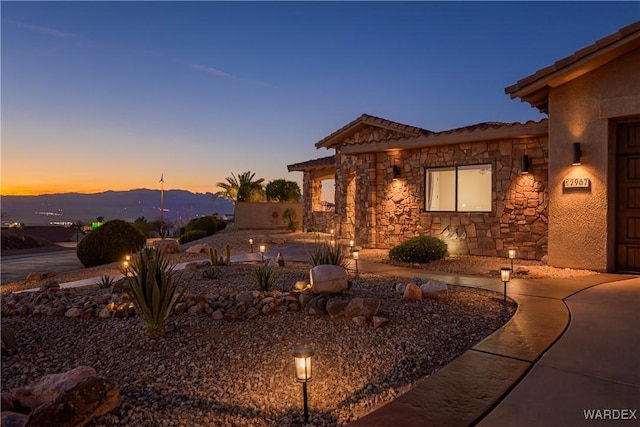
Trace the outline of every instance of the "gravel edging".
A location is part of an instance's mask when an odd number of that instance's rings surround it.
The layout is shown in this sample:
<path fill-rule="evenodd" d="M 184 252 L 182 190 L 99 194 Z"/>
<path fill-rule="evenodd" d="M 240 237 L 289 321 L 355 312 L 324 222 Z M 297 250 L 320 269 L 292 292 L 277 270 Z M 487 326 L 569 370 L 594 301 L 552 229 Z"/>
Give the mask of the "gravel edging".
<path fill-rule="evenodd" d="M 334 321 L 325 316 L 306 316 L 300 312 L 271 313 L 252 320 L 233 321 L 215 320 L 207 316 L 171 316 L 168 334 L 156 341 L 145 337 L 139 319 L 71 319 L 63 317 L 36 317 L 20 316 L 3 318 L 3 323 L 17 331 L 17 353 L 2 355 L 2 391 L 23 385 L 45 374 L 60 372 L 82 365 L 93 366 L 99 374 L 115 379 L 121 386 L 122 402 L 113 412 L 92 422 L 93 426 L 118 425 L 154 426 L 163 425 L 290 426 L 301 424 L 301 389 L 293 379 L 291 350 L 299 346 L 311 345 L 315 350 L 313 380 L 309 385 L 309 401 L 312 424 L 324 426 L 343 425 L 360 417 L 408 389 L 416 381 L 436 371 L 505 323 L 515 311 L 515 304 L 502 305 L 501 295 L 481 290 L 450 286 L 449 297 L 415 303 L 403 300 L 392 288 L 399 279 L 363 274 L 347 293 L 347 297 L 369 297 L 382 299 L 381 311 L 392 321 L 383 328 L 357 327 L 342 320 Z M 218 279 L 206 280 L 196 270 L 189 293 L 228 294 L 256 288 L 247 276 L 253 265 L 242 264 L 218 268 Z M 292 263 L 279 271 L 278 289 L 289 290 L 294 282 L 308 277 L 308 264 Z M 104 292 L 88 288 L 77 292 Z"/>

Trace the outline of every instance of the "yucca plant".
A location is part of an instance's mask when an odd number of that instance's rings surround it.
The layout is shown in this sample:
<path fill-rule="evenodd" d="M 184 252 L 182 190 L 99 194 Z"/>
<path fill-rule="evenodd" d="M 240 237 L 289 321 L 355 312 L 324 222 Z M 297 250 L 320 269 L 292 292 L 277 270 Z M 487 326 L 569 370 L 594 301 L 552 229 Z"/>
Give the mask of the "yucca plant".
<path fill-rule="evenodd" d="M 323 265 L 334 265 L 346 267 L 347 263 L 344 254 L 342 246 L 338 244 L 331 245 L 331 244 L 324 242 L 317 245 L 314 252 L 308 252 L 312 266 Z"/>
<path fill-rule="evenodd" d="M 96 284 L 100 289 L 110 289 L 111 287 L 115 282 L 115 280 L 112 276 L 108 275 L 102 275 Z"/>
<path fill-rule="evenodd" d="M 146 333 L 156 339 L 165 333 L 165 323 L 175 304 L 182 296 L 188 287 L 188 283 L 181 284 L 182 280 L 182 273 L 175 273 L 175 264 L 170 264 L 169 260 L 163 251 L 152 247 L 144 247 L 138 257 L 134 258 L 130 266 L 125 272 L 130 285 L 128 291 L 129 296 L 144 323 Z"/>
<path fill-rule="evenodd" d="M 259 291 L 266 291 L 271 289 L 275 281 L 277 275 L 276 268 L 271 265 L 262 265 L 253 269 L 253 274 L 252 278 L 257 285 Z"/>

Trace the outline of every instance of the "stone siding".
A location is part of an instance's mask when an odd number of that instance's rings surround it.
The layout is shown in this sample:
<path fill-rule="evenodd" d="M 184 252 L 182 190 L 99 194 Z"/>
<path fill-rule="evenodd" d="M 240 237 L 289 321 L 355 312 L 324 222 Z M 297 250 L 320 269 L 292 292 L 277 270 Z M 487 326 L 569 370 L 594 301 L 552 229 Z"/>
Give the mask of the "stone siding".
<path fill-rule="evenodd" d="M 436 236 L 448 242 L 450 253 L 493 256 L 506 256 L 508 248 L 517 248 L 520 259 L 539 259 L 547 254 L 548 194 L 547 184 L 548 146 L 546 137 L 466 143 L 389 152 L 343 155 L 338 147 L 336 155 L 336 219 L 340 238 L 355 238 L 360 246 L 375 248 L 390 248 L 411 237 L 422 235 Z M 472 165 L 482 163 L 492 163 L 492 211 L 488 213 L 426 212 L 424 208 L 425 192 L 425 168 Z M 521 159 L 525 153 L 530 157 L 530 174 L 520 175 Z M 392 180 L 394 161 L 401 167 L 401 178 Z M 354 189 L 349 188 L 353 171 L 357 171 Z"/>

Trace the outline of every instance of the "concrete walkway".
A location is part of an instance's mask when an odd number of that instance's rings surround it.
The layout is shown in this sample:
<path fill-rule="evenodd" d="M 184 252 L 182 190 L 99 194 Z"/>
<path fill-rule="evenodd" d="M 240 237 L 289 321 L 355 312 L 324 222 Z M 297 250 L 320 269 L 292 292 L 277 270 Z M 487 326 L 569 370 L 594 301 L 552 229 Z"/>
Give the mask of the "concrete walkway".
<path fill-rule="evenodd" d="M 519 304 L 516 313 L 508 323 L 433 375 L 418 382 L 416 386 L 401 396 L 354 422 L 349 426 L 466 426 L 478 424 L 484 426 L 551 426 L 598 425 L 585 420 L 584 409 L 640 409 L 640 334 L 639 330 L 640 279 L 621 275 L 601 274 L 572 279 L 517 279 L 510 282 L 507 293 Z M 440 274 L 385 265 L 359 262 L 359 271 L 405 277 L 431 277 L 450 283 L 502 292 L 502 283 L 496 279 Z"/>

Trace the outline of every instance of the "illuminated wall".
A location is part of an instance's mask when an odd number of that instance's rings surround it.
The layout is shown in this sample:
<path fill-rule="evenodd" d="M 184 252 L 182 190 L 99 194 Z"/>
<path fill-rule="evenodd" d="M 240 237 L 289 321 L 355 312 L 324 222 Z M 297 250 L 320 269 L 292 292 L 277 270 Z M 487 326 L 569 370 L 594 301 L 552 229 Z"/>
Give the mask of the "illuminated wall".
<path fill-rule="evenodd" d="M 549 263 L 556 267 L 584 268 L 600 270 L 612 270 L 614 265 L 615 204 L 614 199 L 615 177 L 612 158 L 615 154 L 615 124 L 618 119 L 640 115 L 640 50 L 636 50 L 597 69 L 551 90 L 549 96 L 549 194 L 551 202 L 549 213 Z M 590 178 L 591 186 L 589 191 L 563 191 L 564 178 Z M 581 166 L 571 166 L 573 142 L 580 142 L 583 152 Z"/>

